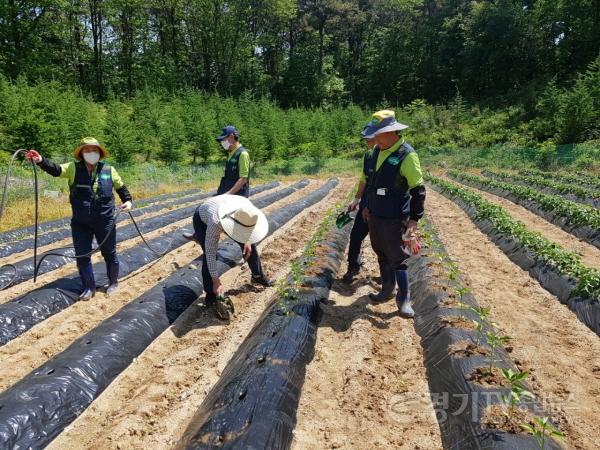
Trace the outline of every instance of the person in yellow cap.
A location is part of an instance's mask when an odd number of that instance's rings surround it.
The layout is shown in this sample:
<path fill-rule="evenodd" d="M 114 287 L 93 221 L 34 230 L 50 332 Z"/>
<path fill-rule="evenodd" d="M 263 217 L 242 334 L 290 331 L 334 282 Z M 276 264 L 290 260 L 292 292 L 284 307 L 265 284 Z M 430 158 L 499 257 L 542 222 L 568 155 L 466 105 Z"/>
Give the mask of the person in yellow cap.
<path fill-rule="evenodd" d="M 108 156 L 108 151 L 95 138 L 87 137 L 82 139 L 79 145 L 74 151 L 75 161 L 62 164 L 58 164 L 42 156 L 35 150 L 29 150 L 26 155 L 28 159 L 37 164 L 44 171 L 55 177 L 67 178 L 69 184 L 72 213 L 71 226 L 75 255 L 86 255 L 92 251 L 93 237 L 101 246 L 101 253 L 105 261 L 108 279 L 107 294 L 113 293 L 118 285 L 119 263 L 116 250 L 116 229 L 114 221 L 115 206 L 113 188 L 117 192 L 122 202 L 120 209 L 125 212 L 132 208 L 132 197 L 115 168 L 102 160 Z M 96 289 L 95 279 L 90 257 L 86 256 L 77 259 L 77 265 L 83 288 L 79 298 L 83 300 L 89 300 L 95 295 Z"/>
<path fill-rule="evenodd" d="M 378 257 L 382 277 L 387 268 L 391 268 L 395 275 L 395 283 L 382 283 L 382 290 L 379 294 L 370 296 L 373 302 L 385 301 L 393 297 L 393 291 L 397 282 L 396 302 L 402 316 L 409 318 L 414 316 L 414 311 L 410 303 L 408 269 L 405 260 L 418 252 L 418 242 L 416 238 L 417 221 L 424 215 L 425 198 L 426 194 L 423 177 L 418 156 L 413 148 L 401 138 L 401 131 L 409 127 L 395 120 L 394 110 L 384 110 L 374 113 L 369 126 L 363 131 L 363 135 L 374 137 L 377 145 L 365 171 L 366 179 L 366 204 L 363 210 L 363 215 L 369 226 L 369 232 L 373 249 Z"/>

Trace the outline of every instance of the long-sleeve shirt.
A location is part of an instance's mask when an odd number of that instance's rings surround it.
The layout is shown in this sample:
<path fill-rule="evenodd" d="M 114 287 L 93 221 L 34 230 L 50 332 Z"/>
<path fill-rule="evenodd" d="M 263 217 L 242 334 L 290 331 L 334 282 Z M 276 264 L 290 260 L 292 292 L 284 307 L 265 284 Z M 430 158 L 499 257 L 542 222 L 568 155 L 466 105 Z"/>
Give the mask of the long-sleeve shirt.
<path fill-rule="evenodd" d="M 218 212 L 221 205 L 231 201 L 239 202 L 244 201 L 251 205 L 250 200 L 234 195 L 225 194 L 213 197 L 204 202 L 198 209 L 198 213 L 201 219 L 207 226 L 204 245 L 205 259 L 209 273 L 212 278 L 217 278 L 219 275 L 217 268 L 217 252 L 220 236 L 223 231 L 219 218 Z"/>
<path fill-rule="evenodd" d="M 74 182 L 76 170 L 75 162 L 71 161 L 71 162 L 60 164 L 61 172 L 59 176 L 61 178 L 67 178 L 69 185 L 72 185 Z M 114 166 L 110 166 L 112 182 L 116 191 L 120 189 L 125 185 L 121 177 L 118 173 Z M 97 180 L 92 188 L 95 190 L 97 189 Z"/>
<path fill-rule="evenodd" d="M 54 177 L 66 178 L 70 187 L 74 184 L 76 170 L 76 163 L 72 161 L 64 164 L 58 164 L 47 158 L 43 158 L 42 162 L 39 164 L 40 168 Z M 132 201 L 132 197 L 119 174 L 114 166 L 110 165 L 112 182 L 115 190 L 123 203 L 127 201 Z M 96 179 L 92 187 L 93 191 L 96 191 L 98 186 L 98 180 Z"/>

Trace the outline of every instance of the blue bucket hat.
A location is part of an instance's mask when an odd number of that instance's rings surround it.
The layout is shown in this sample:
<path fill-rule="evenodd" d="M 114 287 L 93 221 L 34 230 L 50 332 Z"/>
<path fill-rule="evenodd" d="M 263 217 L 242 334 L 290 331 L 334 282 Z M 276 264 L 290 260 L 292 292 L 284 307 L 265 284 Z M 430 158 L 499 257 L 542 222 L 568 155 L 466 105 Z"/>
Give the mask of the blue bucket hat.
<path fill-rule="evenodd" d="M 216 136 L 216 141 L 220 142 L 221 141 L 231 134 L 234 134 L 237 139 L 239 137 L 239 133 L 235 126 L 229 125 L 224 127 L 223 126 L 221 133 L 222 134 L 217 137 Z"/>
<path fill-rule="evenodd" d="M 367 134 L 371 132 L 370 128 L 370 122 L 364 126 L 362 131 L 361 132 L 361 137 L 366 140 L 372 139 L 374 138 L 374 134 Z"/>
<path fill-rule="evenodd" d="M 372 119 L 363 130 L 361 134 L 365 139 L 384 133 L 395 131 L 400 131 L 409 127 L 396 121 L 394 111 L 390 110 L 381 110 L 373 114 Z"/>

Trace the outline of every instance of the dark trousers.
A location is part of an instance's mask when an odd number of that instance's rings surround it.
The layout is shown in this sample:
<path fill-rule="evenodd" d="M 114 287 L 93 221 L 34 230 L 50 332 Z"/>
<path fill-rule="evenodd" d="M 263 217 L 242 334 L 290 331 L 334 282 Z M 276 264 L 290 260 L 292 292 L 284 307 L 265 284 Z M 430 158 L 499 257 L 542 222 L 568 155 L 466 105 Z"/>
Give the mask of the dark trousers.
<path fill-rule="evenodd" d="M 359 208 L 356 215 L 351 232 L 348 253 L 348 269 L 360 269 L 360 256 L 361 246 L 363 241 L 369 233 L 368 223 L 363 218 L 362 211 L 363 213 L 363 208 Z"/>
<path fill-rule="evenodd" d="M 108 267 L 114 265 L 118 266 L 118 261 L 116 247 L 116 229 L 112 215 L 108 217 L 97 216 L 84 220 L 80 220 L 75 217 L 71 218 L 71 226 L 73 242 L 76 255 L 91 253 L 92 249 L 93 238 L 95 237 L 98 244 L 102 243 L 106 239 L 100 248 L 101 253 Z M 90 257 L 85 257 L 76 259 L 78 269 L 84 268 L 90 265 L 91 261 Z"/>
<path fill-rule="evenodd" d="M 207 226 L 202 220 L 197 210 L 195 211 L 193 218 L 194 235 L 200 244 L 203 251 L 202 266 L 202 273 L 203 285 L 207 300 L 216 298 L 213 292 L 213 284 L 211 275 L 210 275 L 206 261 L 205 242 Z M 252 244 L 251 248 L 252 248 L 251 254 L 247 262 L 253 275 L 262 275 L 263 271 L 261 262 L 256 245 Z M 243 252 L 244 245 L 239 243 L 238 243 Z"/>
<path fill-rule="evenodd" d="M 393 219 L 371 216 L 369 222 L 369 229 L 370 237 L 373 249 L 378 257 L 379 263 L 382 268 L 388 266 L 394 271 L 406 269 L 405 261 L 410 255 L 405 252 L 403 248 L 403 241 L 402 236 L 406 229 L 404 223 L 404 219 Z"/>

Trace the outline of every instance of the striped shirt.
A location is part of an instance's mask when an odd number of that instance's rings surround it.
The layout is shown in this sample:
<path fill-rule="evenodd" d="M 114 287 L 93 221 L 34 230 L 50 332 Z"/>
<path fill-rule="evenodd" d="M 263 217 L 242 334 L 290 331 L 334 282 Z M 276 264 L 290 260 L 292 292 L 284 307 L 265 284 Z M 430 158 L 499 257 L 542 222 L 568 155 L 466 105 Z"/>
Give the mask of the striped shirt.
<path fill-rule="evenodd" d="M 220 206 L 235 198 L 235 201 L 245 201 L 251 205 L 250 200 L 236 195 L 225 194 L 213 197 L 204 202 L 201 206 L 197 207 L 200 218 L 207 226 L 206 235 L 204 244 L 205 248 L 205 260 L 211 277 L 216 279 L 219 275 L 217 268 L 217 252 L 220 236 L 223 231 L 219 218 L 218 211 Z"/>

